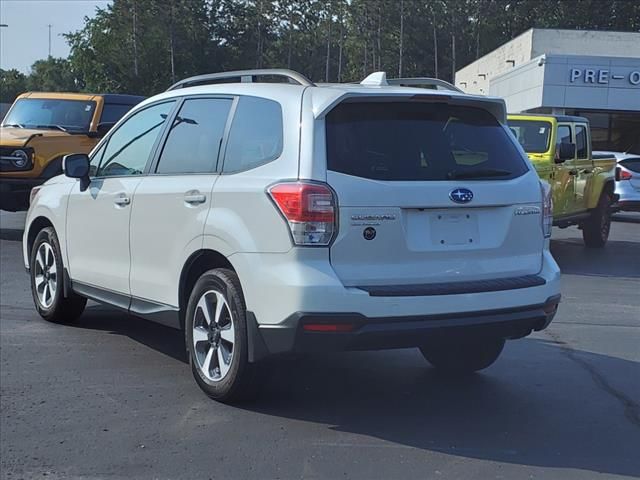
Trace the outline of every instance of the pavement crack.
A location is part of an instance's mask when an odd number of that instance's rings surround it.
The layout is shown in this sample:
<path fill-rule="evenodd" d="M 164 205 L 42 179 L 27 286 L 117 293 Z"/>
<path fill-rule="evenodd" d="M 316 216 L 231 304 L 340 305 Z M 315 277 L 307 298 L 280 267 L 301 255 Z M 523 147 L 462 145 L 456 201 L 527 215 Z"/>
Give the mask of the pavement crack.
<path fill-rule="evenodd" d="M 624 393 L 613 387 L 601 373 L 591 364 L 577 355 L 575 350 L 570 347 L 566 342 L 563 342 L 557 334 L 547 330 L 545 333 L 551 337 L 569 359 L 587 371 L 598 388 L 612 396 L 623 405 L 625 417 L 635 426 L 640 428 L 640 405 Z"/>

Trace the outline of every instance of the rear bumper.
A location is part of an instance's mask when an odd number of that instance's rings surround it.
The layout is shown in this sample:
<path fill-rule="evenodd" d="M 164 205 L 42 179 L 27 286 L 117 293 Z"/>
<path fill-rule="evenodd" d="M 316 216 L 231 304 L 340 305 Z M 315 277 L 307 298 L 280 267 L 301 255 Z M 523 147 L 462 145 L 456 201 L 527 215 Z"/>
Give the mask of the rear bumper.
<path fill-rule="evenodd" d="M 547 299 L 560 293 L 560 270 L 548 249 L 543 250 L 541 270 L 537 274 L 536 285 L 514 285 L 509 282 L 508 288 L 489 288 L 481 281 L 482 291 L 476 291 L 476 285 L 465 285 L 467 291 L 435 291 L 418 286 L 411 286 L 411 291 L 395 292 L 368 292 L 360 288 L 344 286 L 331 266 L 328 249 L 292 249 L 287 253 L 261 254 L 235 254 L 228 257 L 240 279 L 248 311 L 253 312 L 260 326 L 277 326 L 297 312 L 328 313 L 355 313 L 368 318 L 400 318 L 436 315 L 463 314 L 467 312 L 487 311 L 543 304 Z"/>
<path fill-rule="evenodd" d="M 505 281 L 509 288 L 503 288 L 503 282 L 465 282 L 465 292 L 449 289 L 441 291 L 448 284 L 440 284 L 437 289 L 426 285 L 412 286 L 406 291 L 380 291 L 344 286 L 337 277 L 328 260 L 328 251 L 321 249 L 293 249 L 288 253 L 267 255 L 255 254 L 233 255 L 229 258 L 240 279 L 249 316 L 249 327 L 251 359 L 267 355 L 295 351 L 369 349 L 380 349 L 419 345 L 425 337 L 459 330 L 464 334 L 490 334 L 515 339 L 546 327 L 556 311 L 548 306 L 557 304 L 560 292 L 560 271 L 548 248 L 544 250 L 541 271 L 526 286 Z M 336 325 L 333 332 L 311 331 L 304 325 L 315 324 Z"/>
<path fill-rule="evenodd" d="M 638 200 L 631 200 L 621 201 L 617 203 L 617 206 L 619 211 L 623 211 L 640 212 L 640 199 Z"/>
<path fill-rule="evenodd" d="M 355 313 L 307 313 L 297 312 L 278 325 L 263 325 L 250 328 L 253 333 L 252 345 L 254 349 L 252 356 L 254 360 L 270 354 L 278 354 L 290 352 L 338 351 L 416 347 L 423 345 L 427 339 L 445 335 L 468 336 L 495 336 L 503 338 L 521 338 L 531 333 L 546 328 L 555 316 L 561 295 L 554 295 L 541 304 L 512 308 L 453 314 L 371 318 Z"/>
<path fill-rule="evenodd" d="M 640 191 L 633 187 L 629 180 L 616 182 L 615 194 L 619 197 L 615 206 L 617 210 L 628 211 L 640 211 Z"/>

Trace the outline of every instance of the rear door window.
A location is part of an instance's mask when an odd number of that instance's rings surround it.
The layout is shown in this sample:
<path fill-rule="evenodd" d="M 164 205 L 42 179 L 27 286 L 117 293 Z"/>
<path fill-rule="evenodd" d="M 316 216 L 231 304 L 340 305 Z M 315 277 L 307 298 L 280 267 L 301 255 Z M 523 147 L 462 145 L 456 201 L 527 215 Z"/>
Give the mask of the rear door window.
<path fill-rule="evenodd" d="M 364 178 L 393 181 L 440 181 L 466 178 L 471 179 L 506 179 L 518 177 L 528 171 L 526 163 L 507 130 L 486 110 L 472 107 L 437 104 L 413 103 L 353 103 L 340 104 L 326 116 L 328 170 Z"/>
<path fill-rule="evenodd" d="M 115 123 L 127 113 L 134 106 L 132 105 L 105 103 L 102 111 L 99 123 Z"/>
<path fill-rule="evenodd" d="M 576 139 L 577 159 L 584 159 L 588 158 L 587 136 L 586 129 L 583 125 L 576 125 Z"/>
<path fill-rule="evenodd" d="M 215 172 L 220 148 L 229 111 L 232 103 L 232 99 L 214 98 L 194 98 L 185 100 L 173 122 L 159 160 L 156 172 L 161 174 L 206 173 Z"/>

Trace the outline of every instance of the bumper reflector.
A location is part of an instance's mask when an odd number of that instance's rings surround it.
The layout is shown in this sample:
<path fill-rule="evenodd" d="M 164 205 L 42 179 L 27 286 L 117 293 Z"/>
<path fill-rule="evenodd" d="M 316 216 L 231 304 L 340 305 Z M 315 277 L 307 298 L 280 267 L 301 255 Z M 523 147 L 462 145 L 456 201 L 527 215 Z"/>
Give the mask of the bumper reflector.
<path fill-rule="evenodd" d="M 543 308 L 544 313 L 548 315 L 555 313 L 557 311 L 559 303 L 559 301 L 560 300 L 545 304 Z"/>
<path fill-rule="evenodd" d="M 352 332 L 355 328 L 353 324 L 343 324 L 345 323 L 337 324 L 320 323 L 318 324 L 310 323 L 303 325 L 303 330 L 307 332 Z"/>

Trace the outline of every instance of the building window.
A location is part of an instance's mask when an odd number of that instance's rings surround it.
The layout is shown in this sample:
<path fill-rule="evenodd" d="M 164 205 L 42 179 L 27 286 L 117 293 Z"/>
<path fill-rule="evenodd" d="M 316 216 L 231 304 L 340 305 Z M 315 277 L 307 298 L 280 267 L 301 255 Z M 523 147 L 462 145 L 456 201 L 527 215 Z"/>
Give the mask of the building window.
<path fill-rule="evenodd" d="M 599 150 L 640 153 L 640 117 L 637 113 L 617 112 L 573 110 L 566 113 L 570 115 L 582 116 L 589 119 L 592 139 L 592 148 L 595 152 Z"/>

